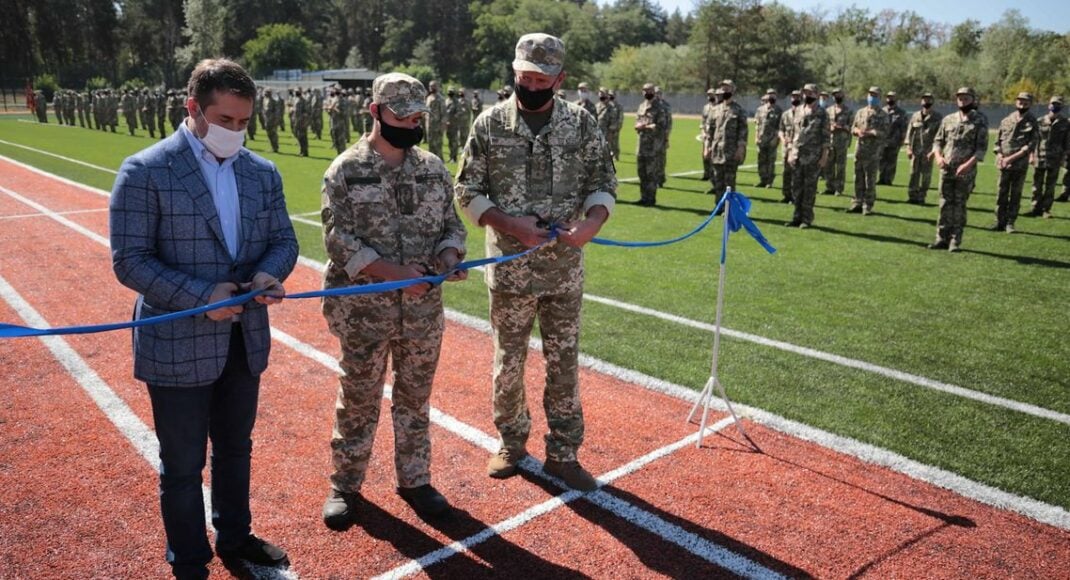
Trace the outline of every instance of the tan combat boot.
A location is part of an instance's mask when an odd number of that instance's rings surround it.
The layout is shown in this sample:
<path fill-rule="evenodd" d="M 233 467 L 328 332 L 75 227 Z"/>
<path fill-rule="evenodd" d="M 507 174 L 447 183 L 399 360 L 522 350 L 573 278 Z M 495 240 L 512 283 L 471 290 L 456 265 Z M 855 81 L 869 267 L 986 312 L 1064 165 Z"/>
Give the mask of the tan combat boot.
<path fill-rule="evenodd" d="M 500 479 L 510 478 L 516 474 L 518 464 L 527 454 L 526 449 L 522 448 L 518 450 L 502 447 L 495 455 L 491 456 L 487 466 L 488 475 L 493 478 Z"/>
<path fill-rule="evenodd" d="M 544 465 L 544 472 L 563 481 L 570 488 L 579 491 L 592 491 L 598 488 L 598 484 L 594 477 L 588 472 L 576 461 L 559 462 L 551 459 L 547 459 Z"/>

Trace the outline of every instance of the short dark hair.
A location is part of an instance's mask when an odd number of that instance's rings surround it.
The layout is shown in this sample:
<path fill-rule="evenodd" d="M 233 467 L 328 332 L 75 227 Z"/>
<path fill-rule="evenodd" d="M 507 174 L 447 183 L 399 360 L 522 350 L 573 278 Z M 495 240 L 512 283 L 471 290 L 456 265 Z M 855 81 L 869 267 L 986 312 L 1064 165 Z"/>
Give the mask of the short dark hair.
<path fill-rule="evenodd" d="M 227 92 L 246 99 L 255 100 L 257 87 L 247 72 L 238 64 L 228 59 L 219 58 L 217 59 L 206 59 L 199 62 L 192 71 L 187 87 L 188 94 L 194 98 L 202 110 L 213 103 L 213 96 L 215 91 Z"/>

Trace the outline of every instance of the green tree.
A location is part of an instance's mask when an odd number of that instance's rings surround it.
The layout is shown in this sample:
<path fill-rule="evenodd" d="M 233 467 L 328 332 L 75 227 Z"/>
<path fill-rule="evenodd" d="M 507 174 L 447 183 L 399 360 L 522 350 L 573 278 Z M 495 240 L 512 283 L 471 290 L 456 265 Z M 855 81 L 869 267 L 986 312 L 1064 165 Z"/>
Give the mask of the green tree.
<path fill-rule="evenodd" d="M 224 42 L 225 24 L 227 20 L 227 10 L 221 0 L 184 0 L 184 7 L 185 25 L 182 31 L 183 36 L 187 39 L 187 44 L 179 48 L 176 56 L 179 63 L 184 67 L 191 68 L 202 59 L 222 56 Z"/>
<path fill-rule="evenodd" d="M 951 34 L 950 43 L 950 47 L 959 57 L 968 58 L 977 55 L 981 50 L 981 45 L 980 41 L 984 31 L 977 20 L 967 19 L 953 28 Z"/>
<path fill-rule="evenodd" d="M 251 73 L 257 77 L 266 76 L 276 69 L 309 69 L 314 67 L 315 63 L 313 43 L 305 36 L 300 28 L 291 24 L 269 24 L 258 29 L 256 37 L 246 42 L 243 48 L 244 59 Z"/>

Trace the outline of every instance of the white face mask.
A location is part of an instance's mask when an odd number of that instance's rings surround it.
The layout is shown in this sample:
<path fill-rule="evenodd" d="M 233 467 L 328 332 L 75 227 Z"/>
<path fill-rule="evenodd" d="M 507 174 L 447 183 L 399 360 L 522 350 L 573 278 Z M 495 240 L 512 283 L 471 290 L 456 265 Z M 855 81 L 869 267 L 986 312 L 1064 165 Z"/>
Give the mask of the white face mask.
<path fill-rule="evenodd" d="M 581 99 L 587 99 L 589 95 L 589 92 L 585 90 L 580 90 L 582 91 L 578 91 L 578 94 Z"/>
<path fill-rule="evenodd" d="M 206 136 L 199 138 L 209 151 L 218 158 L 225 159 L 237 154 L 244 142 L 245 135 L 245 131 L 233 131 L 207 121 L 203 114 L 203 111 L 199 111 L 201 117 L 208 125 L 208 130 Z"/>

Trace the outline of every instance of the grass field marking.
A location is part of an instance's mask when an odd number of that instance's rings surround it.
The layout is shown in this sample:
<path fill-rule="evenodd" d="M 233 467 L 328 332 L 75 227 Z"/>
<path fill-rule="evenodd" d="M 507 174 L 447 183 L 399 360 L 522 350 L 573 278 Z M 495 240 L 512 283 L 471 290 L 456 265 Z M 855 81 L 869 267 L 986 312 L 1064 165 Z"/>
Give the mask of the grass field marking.
<path fill-rule="evenodd" d="M 869 372 L 911 384 L 1054 421 L 1070 425 L 1070 415 L 1031 404 L 992 395 L 946 383 L 887 367 L 753 334 L 721 327 L 721 331 L 725 336 L 848 367 Z M 604 297 L 585 293 L 584 299 L 605 305 L 714 333 L 715 325 Z"/>
<path fill-rule="evenodd" d="M 800 423 L 748 405 L 736 404 L 742 414 L 774 430 L 806 440 L 866 462 L 882 466 L 992 506 L 1013 511 L 1038 521 L 1070 531 L 1070 511 L 1034 499 L 1007 492 L 969 479 L 954 473 L 910 459 L 897 453 Z M 696 391 L 582 354 L 579 361 L 583 366 L 649 389 L 676 397 L 692 403 L 699 397 Z M 448 320 L 490 334 L 490 323 L 485 320 L 447 309 L 446 314 Z M 326 267 L 323 263 L 300 256 L 299 262 L 320 272 Z M 104 239 L 57 215 L 57 220 L 85 234 Z M 541 350 L 541 341 L 533 336 L 529 342 L 529 348 Z M 724 411 L 722 402 L 714 398 L 714 404 L 720 403 L 719 408 Z M 329 355 L 324 355 L 335 364 Z"/>
<path fill-rule="evenodd" d="M 108 208 L 102 208 L 98 209 L 74 210 L 69 211 L 57 212 L 57 215 L 74 215 L 79 214 L 102 213 L 107 212 Z M 23 214 L 19 214 L 3 216 L 0 216 L 0 220 L 11 220 L 40 217 L 48 217 L 44 214 L 40 213 L 27 213 Z"/>
<path fill-rule="evenodd" d="M 117 175 L 117 171 L 80 160 L 45 151 L 24 145 L 0 139 L 0 144 L 16 147 L 38 153 L 45 154 L 76 164 Z"/>

